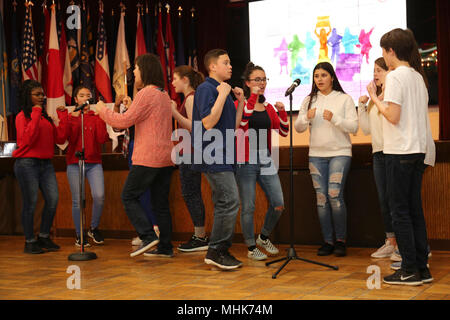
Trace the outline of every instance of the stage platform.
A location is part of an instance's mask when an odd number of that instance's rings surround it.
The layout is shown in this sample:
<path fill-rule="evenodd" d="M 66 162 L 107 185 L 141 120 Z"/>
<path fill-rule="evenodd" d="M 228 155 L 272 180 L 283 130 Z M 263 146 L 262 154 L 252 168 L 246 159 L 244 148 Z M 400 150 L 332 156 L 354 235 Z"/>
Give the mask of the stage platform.
<path fill-rule="evenodd" d="M 379 266 L 382 277 L 391 274 L 389 259 L 371 259 L 370 255 L 375 249 L 349 247 L 347 257 L 317 257 L 317 246 L 294 246 L 298 256 L 340 267 L 337 271 L 300 261 L 291 261 L 281 272 L 276 279 L 272 279 L 272 274 L 278 270 L 280 262 L 267 267 L 264 262 L 250 260 L 246 257 L 247 251 L 245 245 L 239 243 L 233 244 L 230 252 L 243 262 L 243 267 L 233 271 L 220 271 L 203 263 L 205 252 L 191 253 L 181 253 L 176 250 L 173 258 L 149 258 L 142 255 L 134 258 L 129 257 L 132 248 L 130 240 L 106 239 L 105 244 L 85 249 L 97 253 L 98 259 L 84 262 L 67 261 L 68 255 L 78 250 L 74 245 L 74 238 L 56 238 L 55 242 L 61 246 L 61 251 L 35 255 L 23 254 L 24 241 L 22 236 L 0 236 L 0 298 L 6 300 L 85 300 L 178 300 L 181 307 L 186 301 L 197 300 L 240 300 L 243 305 L 250 300 L 397 300 L 450 300 L 450 251 L 433 251 L 429 261 L 431 273 L 435 279 L 433 283 L 415 287 L 389 285 L 381 283 L 381 289 L 368 289 L 366 281 L 372 274 L 367 272 L 368 266 Z M 72 265 L 79 266 L 81 273 L 81 289 L 67 289 L 67 281 L 72 274 L 67 273 L 67 268 Z M 279 245 L 280 257 L 285 256 L 287 245 Z M 180 243 L 174 242 L 175 247 Z"/>

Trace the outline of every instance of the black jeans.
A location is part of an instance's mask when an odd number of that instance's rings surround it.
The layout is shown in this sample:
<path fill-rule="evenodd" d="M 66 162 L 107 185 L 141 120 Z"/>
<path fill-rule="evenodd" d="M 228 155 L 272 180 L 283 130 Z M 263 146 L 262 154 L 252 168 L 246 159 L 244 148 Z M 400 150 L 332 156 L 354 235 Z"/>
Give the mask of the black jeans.
<path fill-rule="evenodd" d="M 399 155 L 385 154 L 386 164 L 387 190 L 389 205 L 392 215 L 393 226 L 402 260 L 402 269 L 408 272 L 414 272 L 426 268 L 428 257 L 428 249 L 426 223 L 424 217 L 422 205 L 421 194 L 422 177 L 426 166 L 424 163 L 425 154 L 415 154 Z"/>
<path fill-rule="evenodd" d="M 396 237 L 392 225 L 392 218 L 387 195 L 387 182 L 386 171 L 385 156 L 382 151 L 373 154 L 373 170 L 378 196 L 380 208 L 382 214 L 386 236 L 388 238 Z"/>
<path fill-rule="evenodd" d="M 133 165 L 126 180 L 121 196 L 128 218 L 142 240 L 155 240 L 157 236 L 140 202 L 140 197 L 146 190 L 150 189 L 152 208 L 156 215 L 156 219 L 160 230 L 160 241 L 158 248 L 163 250 L 172 249 L 171 239 L 172 229 L 172 224 L 169 206 L 169 196 L 171 177 L 173 171 L 173 167 L 154 168 L 136 165 Z"/>
<path fill-rule="evenodd" d="M 191 216 L 192 221 L 195 227 L 205 227 L 205 209 L 204 204 L 202 198 L 201 186 L 202 172 L 191 170 L 191 165 L 184 164 L 180 164 L 179 167 L 180 180 L 181 184 L 182 195 Z"/>

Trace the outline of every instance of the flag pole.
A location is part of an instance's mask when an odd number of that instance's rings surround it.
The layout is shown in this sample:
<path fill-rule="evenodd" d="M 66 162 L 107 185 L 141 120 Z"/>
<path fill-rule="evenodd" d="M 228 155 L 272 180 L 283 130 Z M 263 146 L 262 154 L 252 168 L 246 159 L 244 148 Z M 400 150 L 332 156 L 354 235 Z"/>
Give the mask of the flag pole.
<path fill-rule="evenodd" d="M 6 91 L 5 85 L 5 81 L 6 81 L 3 70 L 2 71 L 2 98 L 4 103 L 3 104 L 3 118 L 4 126 L 2 126 L 2 132 L 4 129 L 5 134 L 4 137 L 7 139 L 3 141 L 8 141 L 8 128 L 6 110 L 6 100 L 5 89 Z M 2 133 L 2 137 L 3 137 L 3 131 Z"/>

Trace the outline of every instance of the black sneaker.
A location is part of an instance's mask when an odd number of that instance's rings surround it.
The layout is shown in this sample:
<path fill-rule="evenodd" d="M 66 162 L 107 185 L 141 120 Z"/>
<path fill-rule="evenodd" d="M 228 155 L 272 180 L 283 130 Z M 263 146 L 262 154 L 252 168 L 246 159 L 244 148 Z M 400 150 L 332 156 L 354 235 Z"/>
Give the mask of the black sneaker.
<path fill-rule="evenodd" d="M 163 250 L 159 248 L 158 248 L 151 251 L 145 252 L 143 255 L 147 257 L 161 257 L 170 258 L 174 257 L 174 254 L 172 249 L 168 250 Z"/>
<path fill-rule="evenodd" d="M 229 270 L 237 268 L 241 266 L 242 266 L 242 262 L 233 257 L 227 250 L 220 250 L 209 248 L 205 258 L 204 261 L 206 264 L 213 265 L 225 270 Z"/>
<path fill-rule="evenodd" d="M 84 247 L 89 247 L 91 246 L 90 243 L 89 243 L 86 235 L 83 236 L 83 241 Z M 81 241 L 80 237 L 77 236 L 75 244 L 77 247 L 81 247 Z"/>
<path fill-rule="evenodd" d="M 32 242 L 25 242 L 24 253 L 33 254 L 40 254 L 45 252 L 40 246 L 38 242 L 36 241 Z"/>
<path fill-rule="evenodd" d="M 330 255 L 332 254 L 334 250 L 334 246 L 328 243 L 325 243 L 323 246 L 318 249 L 317 255 L 320 256 L 325 256 Z"/>
<path fill-rule="evenodd" d="M 130 254 L 130 257 L 134 257 L 143 253 L 149 250 L 160 242 L 161 241 L 157 238 L 156 238 L 152 240 L 143 240 L 141 245 L 134 251 Z"/>
<path fill-rule="evenodd" d="M 103 244 L 104 242 L 104 238 L 100 232 L 98 228 L 92 229 L 90 228 L 88 232 L 88 236 L 91 237 L 96 244 Z"/>
<path fill-rule="evenodd" d="M 42 237 L 38 236 L 38 240 L 37 241 L 40 247 L 47 250 L 48 251 L 56 251 L 60 249 L 60 246 L 56 244 L 48 237 Z"/>
<path fill-rule="evenodd" d="M 398 270 L 393 274 L 389 276 L 384 277 L 383 281 L 388 284 L 393 284 L 408 285 L 413 286 L 422 285 L 423 281 L 421 279 L 419 272 L 413 273 L 409 273 L 403 270 L 403 269 L 399 269 L 401 270 Z"/>
<path fill-rule="evenodd" d="M 334 249 L 334 253 L 337 257 L 341 257 L 346 256 L 346 243 L 341 241 L 336 241 Z"/>
<path fill-rule="evenodd" d="M 189 241 L 178 246 L 178 250 L 179 250 L 183 252 L 188 252 L 203 251 L 208 250 L 208 239 L 206 236 L 203 238 L 198 237 L 194 235 L 193 235 Z"/>
<path fill-rule="evenodd" d="M 424 268 L 426 269 L 419 270 L 420 277 L 423 283 L 430 283 L 434 280 L 428 268 Z"/>

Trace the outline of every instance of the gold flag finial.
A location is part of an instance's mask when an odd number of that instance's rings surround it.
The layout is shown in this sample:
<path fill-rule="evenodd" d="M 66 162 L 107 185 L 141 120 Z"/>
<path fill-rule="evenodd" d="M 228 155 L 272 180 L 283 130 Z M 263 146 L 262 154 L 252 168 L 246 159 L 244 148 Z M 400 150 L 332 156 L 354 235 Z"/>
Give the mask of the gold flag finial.
<path fill-rule="evenodd" d="M 178 14 L 181 19 L 183 9 L 180 5 L 178 8 Z"/>
<path fill-rule="evenodd" d="M 194 18 L 194 15 L 196 10 L 193 6 L 191 10 L 190 10 L 192 18 Z"/>
<path fill-rule="evenodd" d="M 170 5 L 167 3 L 165 7 L 167 10 L 168 15 L 170 11 Z"/>
<path fill-rule="evenodd" d="M 143 9 L 144 5 L 140 3 L 139 2 L 136 6 L 137 8 L 137 12 L 138 10 L 139 15 L 143 15 Z"/>

